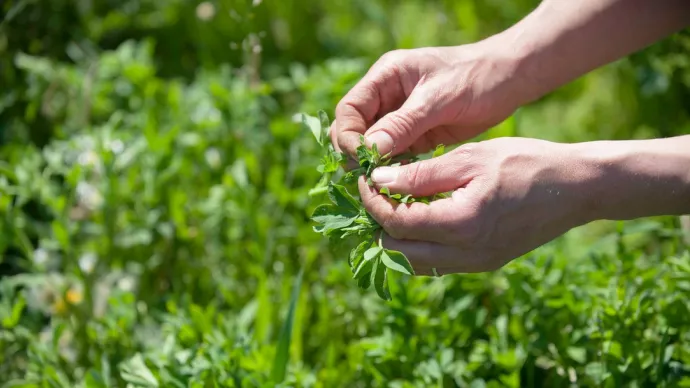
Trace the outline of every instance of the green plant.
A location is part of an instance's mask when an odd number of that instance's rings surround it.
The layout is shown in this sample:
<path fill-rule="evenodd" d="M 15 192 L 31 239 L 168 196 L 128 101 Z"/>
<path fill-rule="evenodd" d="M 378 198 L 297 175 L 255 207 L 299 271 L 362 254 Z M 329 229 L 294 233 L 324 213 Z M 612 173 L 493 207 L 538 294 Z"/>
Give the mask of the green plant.
<path fill-rule="evenodd" d="M 310 191 L 310 195 L 317 196 L 326 192 L 330 201 L 317 207 L 312 214 L 312 220 L 318 224 L 313 230 L 329 238 L 336 245 L 342 245 L 344 240 L 355 238 L 355 242 L 348 255 L 348 264 L 359 287 L 366 290 L 373 284 L 376 293 L 384 300 L 391 300 L 388 284 L 388 269 L 408 275 L 415 275 L 414 271 L 407 257 L 401 252 L 385 248 L 382 241 L 383 235 L 382 228 L 366 210 L 361 201 L 350 193 L 347 186 L 354 192 L 353 186 L 360 177 L 364 177 L 368 185 L 373 186 L 371 175 L 375 168 L 382 166 L 395 166 L 403 163 L 416 161 L 417 157 L 404 154 L 392 158 L 390 153 L 381 155 L 376 144 L 372 144 L 371 148 L 366 146 L 364 137 L 360 135 L 360 145 L 357 149 L 358 167 L 350 171 L 345 171 L 347 156 L 335 150 L 329 139 L 330 122 L 325 111 L 318 111 L 318 118 L 302 114 L 302 125 L 311 131 L 325 154 L 317 168 L 322 175 L 315 188 Z M 379 190 L 389 198 L 402 204 L 421 202 L 426 204 L 435 199 L 447 197 L 446 193 L 426 197 L 416 198 L 410 195 L 392 194 L 388 188 L 384 187 Z M 436 157 L 443 154 L 445 146 L 439 145 L 431 156 Z"/>
<path fill-rule="evenodd" d="M 360 289 L 342 259 L 361 242 L 356 235 L 333 244 L 313 231 L 312 211 L 328 194 L 328 183 L 314 191 L 315 167 L 327 153 L 294 122 L 294 114 L 336 105 L 379 55 L 393 48 L 441 45 L 473 40 L 508 25 L 532 8 L 535 1 L 500 2 L 405 0 L 260 2 L 152 0 L 113 1 L 9 0 L 0 5 L 6 18 L 0 23 L 0 268 L 0 388 L 13 387 L 303 387 L 307 388 L 528 387 L 690 387 L 690 254 L 676 217 L 586 225 L 492 273 L 427 278 L 389 271 L 388 284 L 392 300 L 383 304 L 376 293 Z M 681 49 L 686 38 L 642 56 L 647 66 L 623 61 L 581 79 L 536 104 L 521 108 L 519 114 L 488 132 L 486 136 L 531 136 L 578 140 L 635 137 L 687 132 L 687 54 Z M 330 178 L 356 197 L 356 186 L 340 178 L 347 173 L 338 165 Z M 245 30 L 264 31 L 259 48 L 241 43 Z M 238 70 L 242 50 L 261 60 Z M 197 5 L 215 8 L 213 19 L 198 19 Z M 239 22 L 250 11 L 256 17 Z"/>

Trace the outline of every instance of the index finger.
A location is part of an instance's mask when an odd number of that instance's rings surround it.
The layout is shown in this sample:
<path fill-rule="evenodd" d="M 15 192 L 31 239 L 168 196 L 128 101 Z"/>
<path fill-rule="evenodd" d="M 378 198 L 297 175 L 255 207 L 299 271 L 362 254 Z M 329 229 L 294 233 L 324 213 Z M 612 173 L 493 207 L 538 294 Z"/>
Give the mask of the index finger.
<path fill-rule="evenodd" d="M 338 147 L 354 158 L 356 157 L 356 150 L 360 145 L 360 136 L 366 133 L 369 128 L 381 117 L 399 108 L 405 101 L 409 92 L 405 89 L 400 75 L 406 73 L 401 55 L 385 55 L 376 62 L 359 82 L 344 96 L 338 104 L 335 111 L 336 129 L 331 137 L 334 147 Z M 412 89 L 412 85 L 408 85 L 408 89 Z"/>
<path fill-rule="evenodd" d="M 356 156 L 356 150 L 360 143 L 359 139 L 374 122 L 381 105 L 379 94 L 374 83 L 367 76 L 355 85 L 343 98 L 337 105 L 335 113 L 335 131 L 331 131 L 331 138 L 335 148 L 340 149 L 347 154 L 352 156 Z"/>

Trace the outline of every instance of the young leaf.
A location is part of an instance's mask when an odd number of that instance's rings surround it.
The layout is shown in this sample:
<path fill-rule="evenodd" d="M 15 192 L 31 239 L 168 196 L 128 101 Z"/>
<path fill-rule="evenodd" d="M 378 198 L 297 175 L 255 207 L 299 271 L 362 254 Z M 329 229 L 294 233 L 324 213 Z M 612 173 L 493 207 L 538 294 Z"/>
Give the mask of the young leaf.
<path fill-rule="evenodd" d="M 328 116 L 326 112 L 322 110 L 319 110 L 317 114 L 320 122 L 320 140 L 321 138 L 320 144 L 322 144 L 327 141 L 330 128 L 330 122 Z"/>
<path fill-rule="evenodd" d="M 391 298 L 388 287 L 387 280 L 386 267 L 382 263 L 381 259 L 376 259 L 374 263 L 371 276 L 372 282 L 377 293 L 382 299 L 387 300 L 391 300 Z"/>
<path fill-rule="evenodd" d="M 368 275 L 371 271 L 373 266 L 374 260 L 367 260 L 366 257 L 360 263 L 355 272 L 353 276 L 354 279 L 360 279 L 363 277 Z"/>
<path fill-rule="evenodd" d="M 367 260 L 373 260 L 377 258 L 382 253 L 383 249 L 378 246 L 376 246 L 371 248 L 364 252 L 364 259 Z"/>
<path fill-rule="evenodd" d="M 381 260 L 384 265 L 388 268 L 409 275 L 415 275 L 414 271 L 409 261 L 404 254 L 398 251 L 391 250 L 385 249 L 381 255 Z"/>
<path fill-rule="evenodd" d="M 323 146 L 324 142 L 321 133 L 321 125 L 318 118 L 307 115 L 303 113 L 301 116 L 301 122 L 303 127 L 309 129 L 312 133 L 316 139 L 319 145 Z"/>
<path fill-rule="evenodd" d="M 354 249 L 350 253 L 348 260 L 350 267 L 354 270 L 357 266 L 363 257 L 365 251 L 367 247 L 370 242 L 367 240 L 361 243 Z"/>
<path fill-rule="evenodd" d="M 342 179 L 343 183 L 349 184 L 355 182 L 361 175 L 365 174 L 366 170 L 362 167 L 349 171 L 345 173 Z"/>
<path fill-rule="evenodd" d="M 341 165 L 343 160 L 342 154 L 337 152 L 329 152 L 329 154 L 325 156 L 321 159 L 321 164 L 317 167 L 317 171 L 323 173 L 336 172 Z"/>
<path fill-rule="evenodd" d="M 433 158 L 443 155 L 445 151 L 445 148 L 443 144 L 439 144 L 436 148 L 432 155 L 432 159 Z"/>
<path fill-rule="evenodd" d="M 370 154 L 367 148 L 363 145 L 362 145 L 358 147 L 356 151 L 358 160 L 360 166 L 367 166 L 371 163 L 370 158 Z"/>
<path fill-rule="evenodd" d="M 350 195 L 345 187 L 341 185 L 330 183 L 328 193 L 330 200 L 339 207 L 345 209 L 353 209 L 359 211 L 361 204 Z"/>
<path fill-rule="evenodd" d="M 371 283 L 371 276 L 362 276 L 358 281 L 358 287 L 362 289 L 366 290 L 370 287 Z M 366 274 L 364 275 L 369 275 L 367 274 Z"/>
<path fill-rule="evenodd" d="M 374 164 L 379 164 L 377 163 L 381 160 L 379 151 L 376 143 L 373 143 L 371 149 L 371 159 Z"/>
<path fill-rule="evenodd" d="M 331 247 L 340 246 L 351 238 L 359 239 L 359 243 L 349 251 L 348 262 L 359 287 L 367 289 L 373 281 L 377 292 L 383 299 L 390 300 L 387 281 L 387 270 L 391 269 L 407 274 L 415 274 L 406 257 L 401 252 L 384 250 L 381 245 L 372 247 L 373 236 L 381 227 L 364 208 L 359 198 L 350 194 L 347 189 L 351 187 L 360 177 L 364 176 L 368 185 L 373 186 L 371 174 L 375 168 L 382 166 L 397 165 L 418 161 L 418 157 L 411 155 L 400 155 L 392 158 L 390 153 L 381 156 L 377 144 L 372 144 L 371 148 L 366 146 L 364 136 L 360 134 L 360 145 L 357 149 L 359 168 L 344 172 L 336 182 L 332 180 L 338 170 L 344 168 L 347 156 L 335 151 L 331 145 L 324 147 L 325 154 L 317 170 L 323 174 L 318 185 L 308 193 L 312 197 L 326 192 L 332 204 L 316 208 L 312 219 L 319 224 L 313 229 L 329 237 Z M 318 118 L 308 117 L 304 119 L 314 133 L 314 119 L 320 124 L 317 138 L 322 146 L 326 144 L 330 123 L 325 112 L 319 111 Z M 392 194 L 388 188 L 384 188 L 379 191 L 392 199 L 404 203 L 420 202 L 427 203 L 441 196 L 433 196 L 421 198 L 415 198 L 409 195 Z M 433 156 L 440 156 L 444 151 L 443 146 L 438 146 Z"/>
<path fill-rule="evenodd" d="M 311 219 L 321 225 L 314 227 L 314 230 L 325 235 L 334 230 L 345 228 L 351 225 L 360 214 L 352 209 L 345 209 L 328 204 L 321 205 L 314 210 Z"/>

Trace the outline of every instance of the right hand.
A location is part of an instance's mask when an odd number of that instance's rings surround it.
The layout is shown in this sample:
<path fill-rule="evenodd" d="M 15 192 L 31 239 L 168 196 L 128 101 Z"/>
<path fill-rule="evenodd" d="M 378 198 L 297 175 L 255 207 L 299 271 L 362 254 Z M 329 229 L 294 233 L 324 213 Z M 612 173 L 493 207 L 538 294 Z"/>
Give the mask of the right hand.
<path fill-rule="evenodd" d="M 335 120 L 331 129 L 331 138 L 335 149 L 346 153 L 356 160 L 356 149 L 360 144 L 360 135 L 365 135 L 368 147 L 374 141 L 383 155 L 393 150 L 393 155 L 409 152 L 416 154 L 427 152 L 440 144 L 450 145 L 467 140 L 498 124 L 512 114 L 522 103 L 520 95 L 523 88 L 515 74 L 517 61 L 506 54 L 505 45 L 493 46 L 486 41 L 480 43 L 455 47 L 427 48 L 393 51 L 386 54 L 374 64 L 368 72 L 344 97 L 336 107 Z"/>

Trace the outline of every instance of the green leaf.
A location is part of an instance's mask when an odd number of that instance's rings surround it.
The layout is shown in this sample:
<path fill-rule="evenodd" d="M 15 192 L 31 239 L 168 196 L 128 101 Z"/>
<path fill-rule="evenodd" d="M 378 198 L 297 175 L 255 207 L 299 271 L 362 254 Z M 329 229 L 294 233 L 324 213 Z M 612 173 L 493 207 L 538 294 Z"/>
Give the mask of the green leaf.
<path fill-rule="evenodd" d="M 11 314 L 7 316 L 2 319 L 2 326 L 7 329 L 11 329 L 15 327 L 19 322 L 25 307 L 26 307 L 26 301 L 24 297 L 20 294 L 17 301 L 13 304 Z"/>
<path fill-rule="evenodd" d="M 327 113 L 323 110 L 319 110 L 317 114 L 319 119 L 320 125 L 320 141 L 319 143 L 323 145 L 327 140 L 330 128 L 330 122 Z"/>
<path fill-rule="evenodd" d="M 360 279 L 363 277 L 368 275 L 371 271 L 375 260 L 367 260 L 365 255 L 364 261 L 362 260 L 355 271 L 354 275 L 353 276 L 354 279 Z"/>
<path fill-rule="evenodd" d="M 271 377 L 274 382 L 279 383 L 284 381 L 289 361 L 289 351 L 292 335 L 292 331 L 294 320 L 296 306 L 300 291 L 303 273 L 303 269 L 301 269 L 296 278 L 293 288 L 286 317 L 280 332 Z"/>
<path fill-rule="evenodd" d="M 409 275 L 414 275 L 415 273 L 409 261 L 403 253 L 398 251 L 390 250 L 387 249 L 382 252 L 381 256 L 381 260 L 386 267 L 399 272 Z"/>
<path fill-rule="evenodd" d="M 51 223 L 53 234 L 55 238 L 63 249 L 66 251 L 69 249 L 69 234 L 65 227 L 65 224 L 56 220 Z"/>
<path fill-rule="evenodd" d="M 331 183 L 329 186 L 328 195 L 332 202 L 337 206 L 344 209 L 352 209 L 358 212 L 361 205 L 355 198 L 350 195 L 345 187 L 337 184 Z"/>
<path fill-rule="evenodd" d="M 359 210 L 351 207 L 341 207 L 334 204 L 323 204 L 315 208 L 312 214 L 312 218 L 314 221 L 321 222 L 330 216 L 342 216 L 355 219 L 360 216 Z"/>
<path fill-rule="evenodd" d="M 374 262 L 371 276 L 372 282 L 377 293 L 382 299 L 387 300 L 391 300 L 390 292 L 389 291 L 387 281 L 386 267 L 382 263 L 381 259 L 375 259 Z"/>
<path fill-rule="evenodd" d="M 314 136 L 319 144 L 323 146 L 324 142 L 322 137 L 321 124 L 319 118 L 313 117 L 305 114 L 301 114 L 301 122 L 303 127 L 311 131 Z"/>
<path fill-rule="evenodd" d="M 568 355 L 575 361 L 579 363 L 584 363 L 586 360 L 586 349 L 581 347 L 569 347 L 567 350 Z"/>
<path fill-rule="evenodd" d="M 433 158 L 443 155 L 445 151 L 445 147 L 443 144 L 439 144 L 436 148 L 432 155 L 432 159 Z"/>
<path fill-rule="evenodd" d="M 125 381 L 136 386 L 151 387 L 158 387 L 159 385 L 158 381 L 146 364 L 141 354 L 137 353 L 136 355 L 124 363 L 121 368 L 121 378 Z"/>
<path fill-rule="evenodd" d="M 367 246 L 371 242 L 367 241 L 363 241 L 354 249 L 350 253 L 348 260 L 350 267 L 354 270 L 359 263 L 362 258 L 363 260 L 363 255 L 367 247 Z"/>
<path fill-rule="evenodd" d="M 328 204 L 324 205 L 321 205 L 315 209 L 312 215 L 312 220 L 321 225 L 314 228 L 315 231 L 326 235 L 335 230 L 341 229 L 350 226 L 360 214 L 352 209 L 344 209 Z"/>
<path fill-rule="evenodd" d="M 376 161 L 380 160 L 380 154 L 376 143 L 373 143 L 371 149 L 371 155 L 373 160 Z"/>
<path fill-rule="evenodd" d="M 341 165 L 343 160 L 343 157 L 341 153 L 333 151 L 329 151 L 327 155 L 322 158 L 321 163 L 316 169 L 321 173 L 331 173 L 336 172 Z"/>
<path fill-rule="evenodd" d="M 366 276 L 371 272 L 368 272 L 358 279 L 358 287 L 362 289 L 367 290 L 371 285 L 371 276 Z"/>
<path fill-rule="evenodd" d="M 376 246 L 371 248 L 364 252 L 364 259 L 367 260 L 373 260 L 377 258 L 382 253 L 383 249 L 378 246 Z"/>

